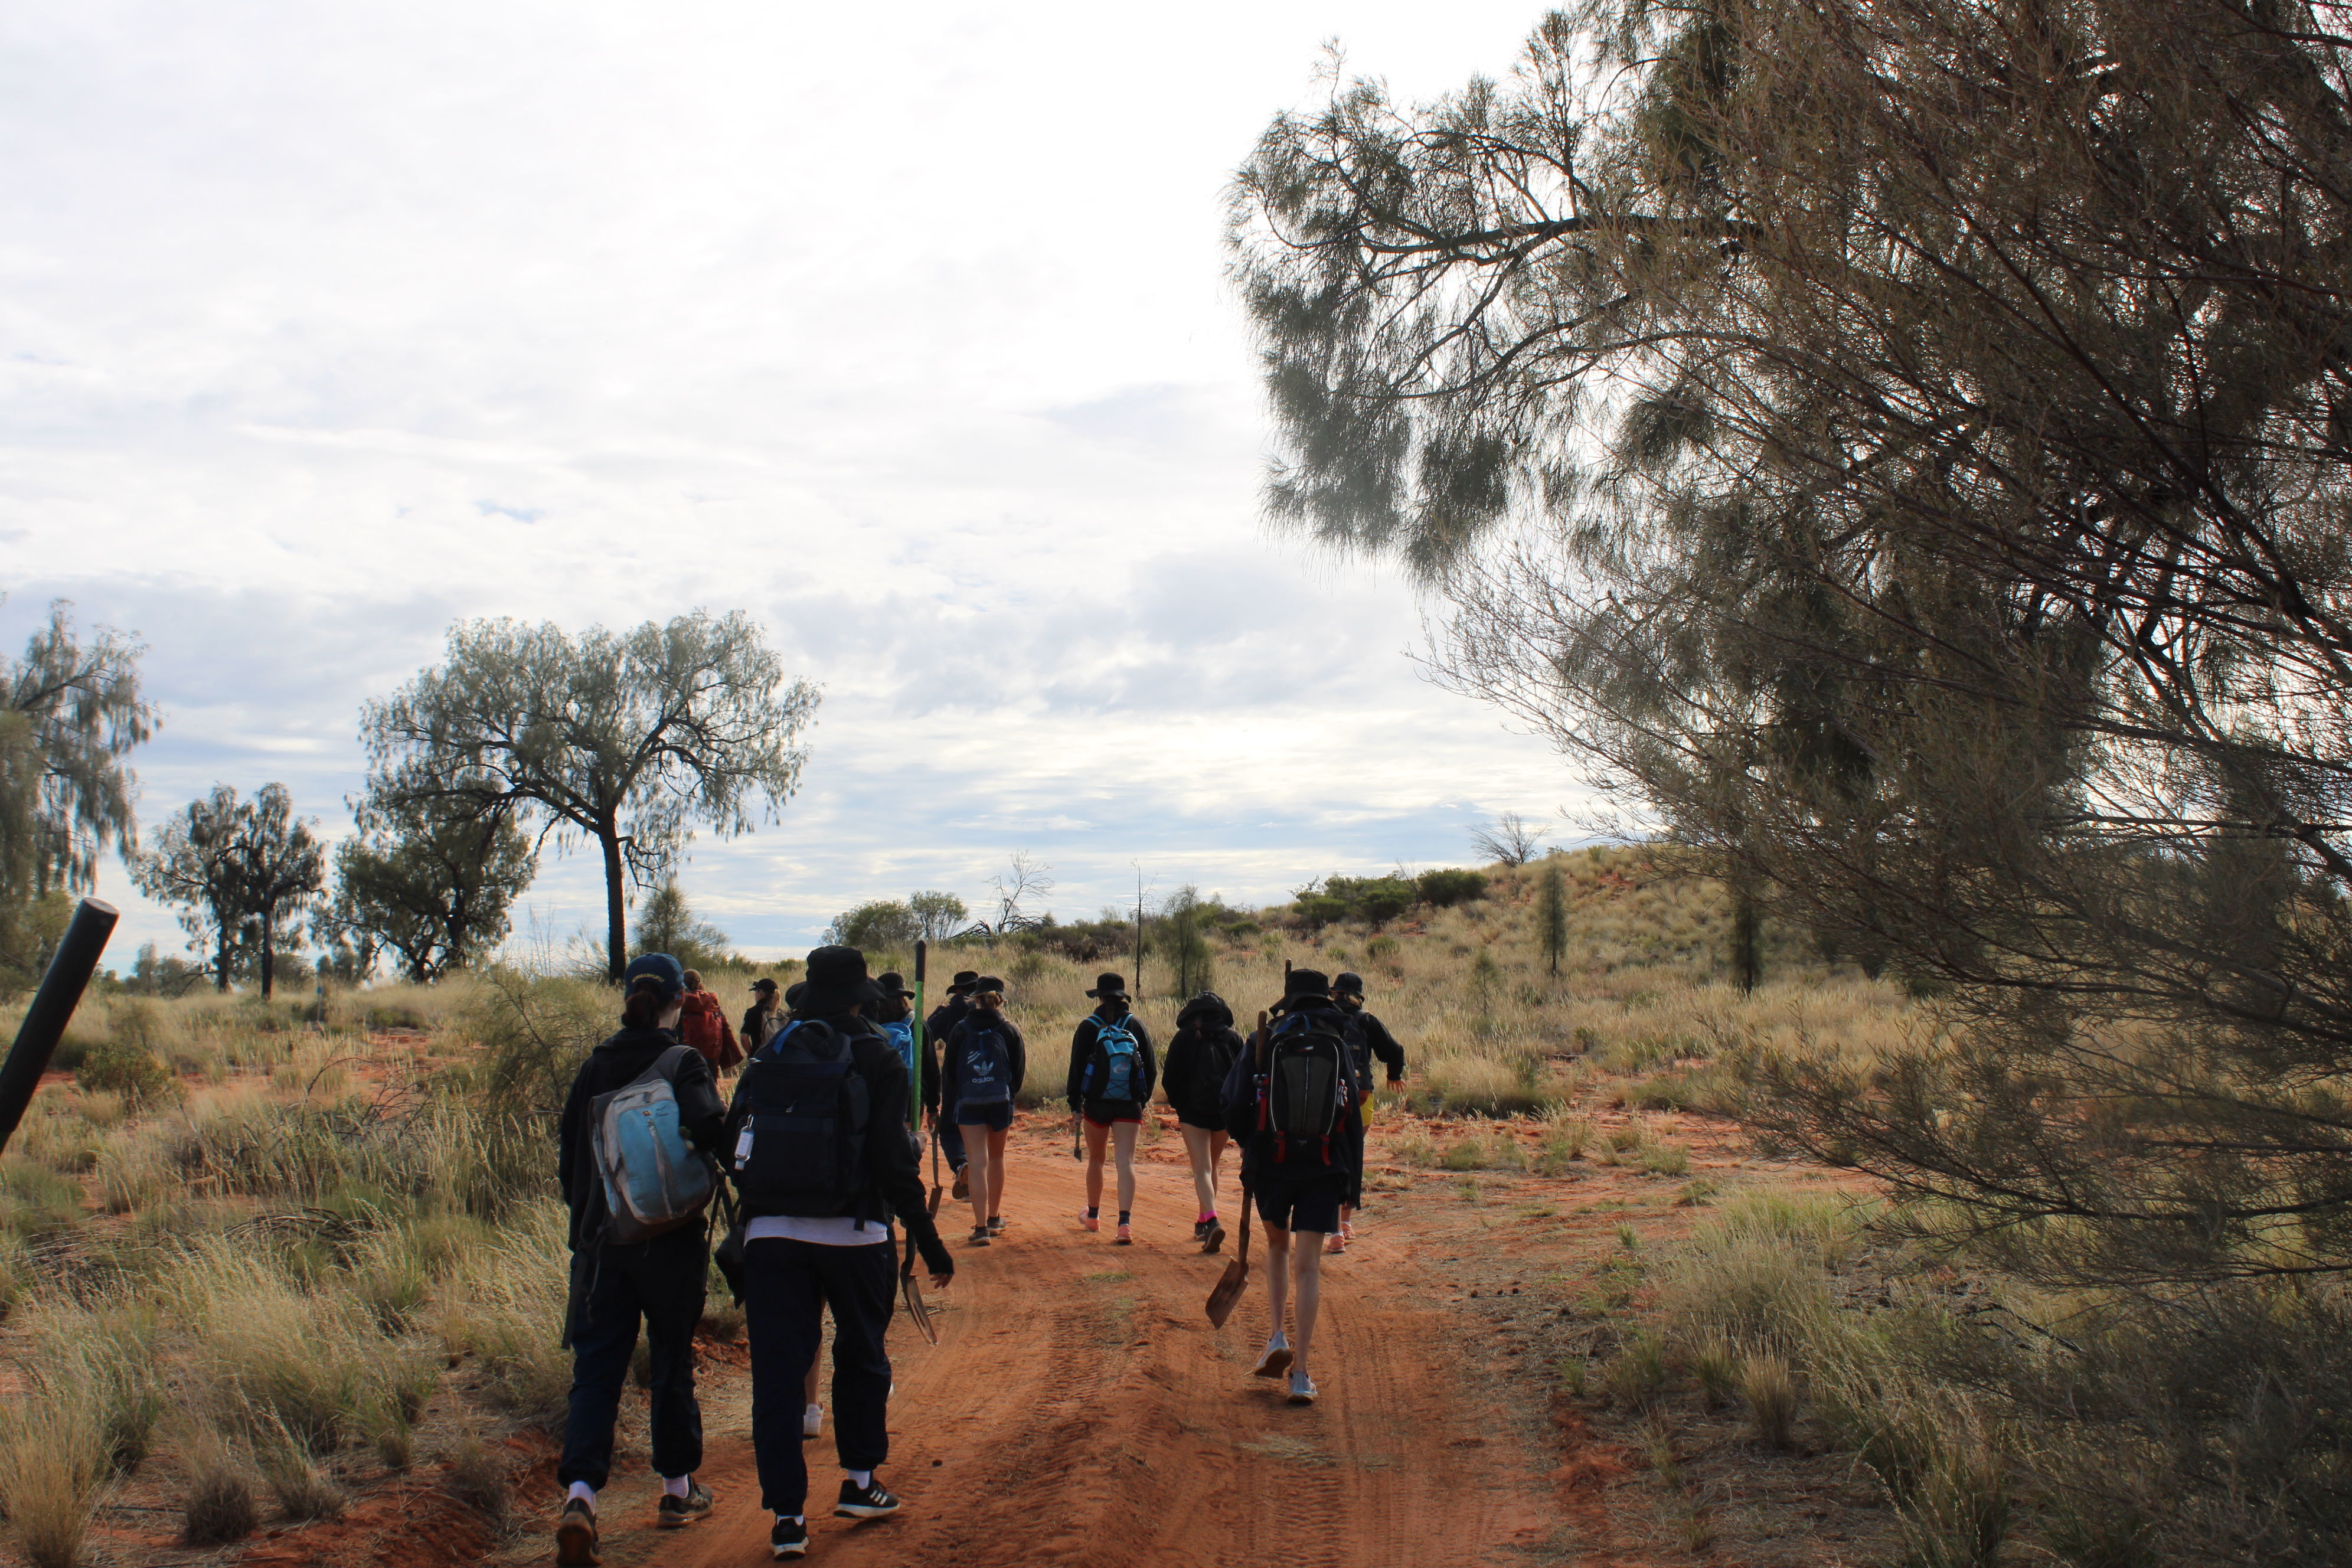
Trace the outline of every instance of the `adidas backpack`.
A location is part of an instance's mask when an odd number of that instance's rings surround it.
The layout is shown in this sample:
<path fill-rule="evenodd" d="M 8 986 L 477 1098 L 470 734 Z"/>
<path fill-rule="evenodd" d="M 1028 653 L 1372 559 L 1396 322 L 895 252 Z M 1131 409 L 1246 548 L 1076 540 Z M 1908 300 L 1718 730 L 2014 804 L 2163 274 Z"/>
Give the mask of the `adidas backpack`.
<path fill-rule="evenodd" d="M 604 1182 L 609 1215 L 604 1239 L 624 1244 L 637 1243 L 686 1225 L 709 1204 L 716 1188 L 711 1164 L 687 1142 L 682 1131 L 675 1089 L 676 1073 L 694 1047 L 681 1044 L 668 1048 L 640 1076 L 624 1087 L 595 1097 L 591 1105 L 592 1152 Z"/>
<path fill-rule="evenodd" d="M 870 1086 L 856 1066 L 849 1037 L 821 1020 L 794 1020 L 755 1056 L 738 1084 L 734 1183 L 746 1207 L 756 1214 L 807 1217 L 843 1215 L 858 1212 L 869 1184 L 864 1153 L 871 1110 Z"/>
<path fill-rule="evenodd" d="M 1312 1160 L 1326 1165 L 1332 1163 L 1332 1145 L 1346 1114 L 1352 1085 L 1347 1043 L 1333 1015 L 1317 1009 L 1289 1014 L 1273 1024 L 1264 1074 L 1260 1081 L 1257 1129 L 1262 1143 L 1275 1161 Z"/>
<path fill-rule="evenodd" d="M 1082 1080 L 1086 1094 L 1095 1098 L 1112 1100 L 1137 1100 L 1139 1046 L 1127 1020 L 1128 1015 L 1108 1022 L 1098 1018 L 1094 1054 Z"/>
<path fill-rule="evenodd" d="M 958 1102 L 966 1105 L 981 1106 L 1010 1102 L 1012 1097 L 1010 1060 L 999 1031 L 992 1026 L 972 1027 L 973 1015 L 965 1020 Z"/>

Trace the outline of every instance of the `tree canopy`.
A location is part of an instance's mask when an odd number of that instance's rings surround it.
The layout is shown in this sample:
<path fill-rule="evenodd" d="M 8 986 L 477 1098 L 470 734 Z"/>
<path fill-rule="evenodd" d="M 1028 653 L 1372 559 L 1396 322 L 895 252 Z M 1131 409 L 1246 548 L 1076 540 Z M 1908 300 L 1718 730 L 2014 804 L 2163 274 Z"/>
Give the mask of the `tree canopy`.
<path fill-rule="evenodd" d="M 226 991 L 237 973 L 250 970 L 266 997 L 273 994 L 278 955 L 299 950 L 301 923 L 323 882 L 325 857 L 310 824 L 295 816 L 290 796 L 283 785 L 272 782 L 244 801 L 229 784 L 216 785 L 208 796 L 193 802 L 157 830 L 152 847 L 131 862 L 133 879 L 149 897 L 182 907 L 180 918 L 195 951 L 212 954 L 216 988 Z"/>
<path fill-rule="evenodd" d="M 616 981 L 627 963 L 626 885 L 656 886 L 697 827 L 727 838 L 772 818 L 795 789 L 806 755 L 793 742 L 813 721 L 819 692 L 806 681 L 785 682 L 780 662 L 747 614 L 698 612 L 618 634 L 593 626 L 575 637 L 556 626 L 497 620 L 463 623 L 450 631 L 446 659 L 362 712 L 362 736 L 371 760 L 371 794 L 385 802 L 426 805 L 450 819 L 486 822 L 510 816 L 543 838 L 594 843 L 602 858 L 606 885 L 608 973 Z"/>
<path fill-rule="evenodd" d="M 509 816 L 473 817 L 435 809 L 435 803 L 362 798 L 355 810 L 357 829 L 334 852 L 336 896 L 316 917 L 323 940 L 351 944 L 355 968 L 379 949 L 394 953 L 410 979 L 423 983 L 489 956 L 509 930 L 509 910 L 535 876 L 536 860 L 530 839 Z"/>
<path fill-rule="evenodd" d="M 1283 444 L 1268 493 L 1275 516 L 1341 549 L 1393 554 L 1445 605 L 1432 660 L 1441 679 L 1531 721 L 1742 892 L 1814 929 L 1825 949 L 1938 994 L 1951 1026 L 1867 1064 L 1798 1048 L 1753 1055 L 1751 1115 L 1801 1148 L 1874 1171 L 1928 1204 L 1906 1212 L 2051 1283 L 2168 1289 L 2352 1271 L 2352 553 L 2345 548 L 2352 433 L 2352 41 L 2342 5 L 2247 0 L 1965 5 L 1957 0 L 1594 0 L 1542 23 L 1517 73 L 1414 108 L 1370 81 L 1338 82 L 1320 112 L 1276 119 L 1234 185 L 1232 239 Z"/>

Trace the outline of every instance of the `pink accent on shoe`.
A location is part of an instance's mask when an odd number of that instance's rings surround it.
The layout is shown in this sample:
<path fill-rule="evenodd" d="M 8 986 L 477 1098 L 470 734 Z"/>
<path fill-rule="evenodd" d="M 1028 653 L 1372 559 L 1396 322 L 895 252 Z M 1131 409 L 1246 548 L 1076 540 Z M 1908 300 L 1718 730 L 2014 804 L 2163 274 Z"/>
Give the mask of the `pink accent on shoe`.
<path fill-rule="evenodd" d="M 1088 1232 L 1098 1232 L 1100 1227 L 1098 1215 L 1090 1215 L 1082 1209 L 1079 1217 L 1082 1227 Z"/>

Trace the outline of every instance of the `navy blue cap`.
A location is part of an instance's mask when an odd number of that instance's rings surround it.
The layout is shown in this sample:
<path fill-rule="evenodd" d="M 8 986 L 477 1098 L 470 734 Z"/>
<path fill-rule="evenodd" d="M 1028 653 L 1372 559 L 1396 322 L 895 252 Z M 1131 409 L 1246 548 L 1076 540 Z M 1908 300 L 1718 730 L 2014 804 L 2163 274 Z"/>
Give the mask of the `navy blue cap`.
<path fill-rule="evenodd" d="M 660 987 L 660 998 L 665 1002 L 676 1000 L 685 993 L 684 970 L 674 957 L 666 953 L 640 954 L 629 963 L 623 977 L 623 989 L 625 994 L 634 991 L 638 979 L 649 977 L 658 981 Z"/>

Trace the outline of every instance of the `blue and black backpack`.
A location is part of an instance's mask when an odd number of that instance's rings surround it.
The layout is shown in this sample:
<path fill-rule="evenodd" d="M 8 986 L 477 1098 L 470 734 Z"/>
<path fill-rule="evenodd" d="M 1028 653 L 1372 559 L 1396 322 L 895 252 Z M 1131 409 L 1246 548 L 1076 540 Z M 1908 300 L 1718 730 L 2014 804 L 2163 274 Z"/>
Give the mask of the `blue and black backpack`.
<path fill-rule="evenodd" d="M 1128 1015 L 1114 1020 L 1098 1019 L 1094 1052 L 1082 1077 L 1081 1089 L 1087 1097 L 1112 1100 L 1133 1100 L 1138 1099 L 1139 1068 L 1139 1045 L 1128 1023 Z"/>

